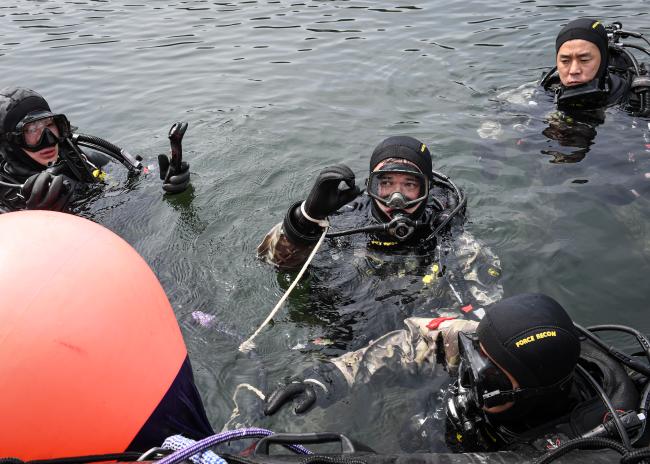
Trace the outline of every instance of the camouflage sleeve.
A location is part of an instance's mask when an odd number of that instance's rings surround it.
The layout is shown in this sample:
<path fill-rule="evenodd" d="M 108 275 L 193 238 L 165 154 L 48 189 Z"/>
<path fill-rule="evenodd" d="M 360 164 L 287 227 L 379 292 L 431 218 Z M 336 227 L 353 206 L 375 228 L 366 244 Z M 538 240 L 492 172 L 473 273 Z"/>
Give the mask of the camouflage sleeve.
<path fill-rule="evenodd" d="M 475 332 L 478 322 L 461 319 L 446 321 L 440 324 L 437 336 L 441 342 L 441 346 L 444 350 L 445 364 L 449 373 L 454 374 L 458 366 L 460 360 L 459 358 L 458 335 L 461 331 L 468 333 Z"/>
<path fill-rule="evenodd" d="M 438 361 L 437 351 L 441 346 L 444 350 L 444 358 L 448 367 L 455 368 L 458 363 L 458 332 L 465 331 L 470 332 L 475 330 L 477 322 L 462 319 L 448 320 L 441 323 L 435 329 L 431 329 L 426 325 L 432 320 L 429 318 L 414 317 L 406 319 L 404 329 L 391 332 L 370 343 L 367 347 L 348 353 L 330 361 L 342 374 L 349 386 L 359 382 L 366 383 L 380 368 L 387 368 L 396 371 L 415 373 L 419 375 L 431 375 L 435 372 Z"/>
<path fill-rule="evenodd" d="M 290 241 L 283 232 L 283 223 L 279 223 L 271 229 L 257 248 L 258 258 L 276 266 L 282 270 L 293 270 L 298 269 L 305 263 L 315 244 L 310 245 L 304 244 L 296 244 Z"/>
<path fill-rule="evenodd" d="M 501 276 L 501 264 L 499 259 L 490 248 L 469 233 L 465 231 L 455 238 L 455 257 L 467 291 L 473 302 L 481 306 L 489 305 L 501 299 L 503 295 L 503 288 L 500 280 Z"/>

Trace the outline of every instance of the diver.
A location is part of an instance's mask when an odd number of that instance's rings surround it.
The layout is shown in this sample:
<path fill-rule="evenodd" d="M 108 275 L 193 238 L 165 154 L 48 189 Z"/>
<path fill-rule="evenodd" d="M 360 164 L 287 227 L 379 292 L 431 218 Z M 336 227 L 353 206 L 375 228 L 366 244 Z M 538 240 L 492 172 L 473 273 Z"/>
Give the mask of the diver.
<path fill-rule="evenodd" d="M 34 90 L 18 87 L 10 87 L 0 90 L 0 212 L 27 209 L 45 209 L 59 211 L 68 210 L 74 200 L 84 195 L 91 185 L 101 182 L 106 176 L 102 169 L 112 157 L 128 168 L 130 174 L 137 175 L 142 171 L 141 158 L 132 156 L 126 151 L 100 138 L 74 133 L 73 128 L 64 114 L 52 112 L 46 100 Z M 160 176 L 163 181 L 163 191 L 170 193 L 180 193 L 188 187 L 190 181 L 189 164 L 183 161 L 181 142 L 188 123 L 175 123 L 169 133 L 173 156 L 159 155 Z M 87 153 L 81 150 L 81 145 L 93 149 Z"/>
<path fill-rule="evenodd" d="M 264 401 L 264 415 L 274 415 L 286 404 L 293 402 L 295 414 L 304 413 L 314 406 L 327 407 L 385 370 L 402 374 L 413 373 L 424 382 L 446 369 L 454 379 L 446 395 L 447 443 L 454 451 L 487 451 L 510 450 L 535 452 L 554 449 L 575 438 L 604 437 L 617 438 L 618 433 L 625 434 L 630 446 L 645 438 L 645 419 L 648 406 L 650 366 L 626 355 L 604 343 L 593 332 L 606 329 L 623 330 L 634 333 L 646 352 L 650 346 L 645 336 L 632 329 L 621 326 L 596 326 L 589 330 L 576 325 L 558 302 L 544 294 L 522 294 L 504 299 L 485 308 L 485 316 L 478 322 L 452 318 L 410 318 L 405 321 L 405 328 L 388 333 L 364 348 L 322 363 L 274 390 Z M 438 411 L 428 411 L 425 420 L 418 413 L 417 430 L 409 429 L 413 440 L 428 440 L 438 436 L 434 425 Z M 406 451 L 426 451 L 429 444 L 425 441 Z M 642 374 L 629 374 L 622 361 Z M 618 418 L 625 430 L 620 433 L 615 424 Z M 616 409 L 616 420 L 610 410 Z"/>
<path fill-rule="evenodd" d="M 642 46 L 622 41 L 621 39 L 635 38 L 650 43 L 642 34 L 624 30 L 621 23 L 617 22 L 606 28 L 600 21 L 586 18 L 580 18 L 567 23 L 559 33 L 556 39 L 556 66 L 544 75 L 540 84 L 544 89 L 555 94 L 555 99 L 558 109 L 569 112 L 585 112 L 597 120 L 602 119 L 602 110 L 613 105 L 620 105 L 635 116 L 650 116 L 650 78 L 646 64 L 640 62 L 628 49 L 636 49 L 650 55 L 649 50 Z"/>
<path fill-rule="evenodd" d="M 355 174 L 345 165 L 328 167 L 319 174 L 307 199 L 292 204 L 282 222 L 273 227 L 258 247 L 258 257 L 277 266 L 281 270 L 296 270 L 303 265 L 325 231 L 326 217 L 331 225 L 327 230 L 323 248 L 315 256 L 309 281 L 315 301 L 309 309 L 320 313 L 317 319 L 324 320 L 331 349 L 343 352 L 362 346 L 372 339 L 400 326 L 403 320 L 418 311 L 425 311 L 427 315 L 465 314 L 469 318 L 483 306 L 498 300 L 502 294 L 500 260 L 486 247 L 464 230 L 466 198 L 462 191 L 446 176 L 433 170 L 431 153 L 425 144 L 411 136 L 392 136 L 383 141 L 373 150 L 369 165 L 369 174 L 363 195 L 355 184 Z"/>

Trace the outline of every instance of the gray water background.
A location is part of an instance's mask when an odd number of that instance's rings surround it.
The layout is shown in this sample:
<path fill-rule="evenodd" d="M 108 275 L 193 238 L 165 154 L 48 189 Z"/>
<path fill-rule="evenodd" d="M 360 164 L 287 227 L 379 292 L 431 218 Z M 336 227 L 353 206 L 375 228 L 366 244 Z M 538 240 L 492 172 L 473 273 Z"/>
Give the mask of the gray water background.
<path fill-rule="evenodd" d="M 178 317 L 213 427 L 220 430 L 233 406 L 232 395 L 238 382 L 276 381 L 309 365 L 315 354 L 293 349 L 306 329 L 282 312 L 259 338 L 254 358 L 237 352 L 235 347 L 258 326 L 283 292 L 286 278 L 255 258 L 255 248 L 267 230 L 283 216 L 289 204 L 306 196 L 319 169 L 335 163 L 346 162 L 363 180 L 372 148 L 384 137 L 403 134 L 418 137 L 430 146 L 437 169 L 450 175 L 469 195 L 470 231 L 485 242 L 501 257 L 505 295 L 538 290 L 557 298 L 577 321 L 587 324 L 615 322 L 650 331 L 646 299 L 650 254 L 649 204 L 645 197 L 622 207 L 607 202 L 607 189 L 650 170 L 647 122 L 610 109 L 585 159 L 573 164 L 554 163 L 546 151 L 572 151 L 543 135 L 551 103 L 541 95 L 534 105 L 528 96 L 543 70 L 553 64 L 555 35 L 570 18 L 588 15 L 610 22 L 618 19 L 629 29 L 648 33 L 648 1 L 579 1 L 368 1 L 88 1 L 8 0 L 0 5 L 0 85 L 22 85 L 42 92 L 54 110 L 66 113 L 80 131 L 103 137 L 144 157 L 153 172 L 126 188 L 124 174 L 118 169 L 105 193 L 85 214 L 121 235 L 141 253 L 161 280 Z M 295 419 L 290 413 L 260 424 L 279 430 L 341 430 L 383 452 L 397 451 L 403 405 L 416 405 L 424 390 L 399 388 L 347 400 L 330 410 Z M 176 119 L 191 123 L 184 141 L 185 159 L 191 163 L 192 192 L 163 199 L 154 161 L 157 154 L 167 151 L 166 131 Z M 195 322 L 193 310 L 215 315 L 215 324 L 206 328 Z"/>

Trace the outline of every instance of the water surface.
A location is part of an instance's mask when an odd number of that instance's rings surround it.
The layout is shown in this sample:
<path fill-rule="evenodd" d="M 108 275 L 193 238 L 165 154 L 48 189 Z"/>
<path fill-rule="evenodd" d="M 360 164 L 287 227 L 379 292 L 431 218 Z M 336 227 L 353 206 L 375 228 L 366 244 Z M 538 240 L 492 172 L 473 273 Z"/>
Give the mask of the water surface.
<path fill-rule="evenodd" d="M 491 3 L 453 0 L 446 2 L 344 1 L 54 1 L 6 1 L 0 8 L 0 59 L 3 85 L 21 85 L 38 90 L 83 132 L 101 136 L 144 156 L 153 169 L 156 155 L 167 150 L 166 131 L 176 119 L 190 122 L 184 150 L 192 171 L 192 191 L 164 199 L 155 172 L 127 187 L 119 169 L 103 197 L 85 214 L 120 234 L 144 256 L 161 280 L 176 310 L 213 426 L 219 430 L 230 413 L 235 385 L 241 381 L 272 383 L 307 366 L 316 355 L 294 349 L 297 335 L 307 331 L 281 311 L 273 326 L 260 336 L 254 358 L 236 353 L 236 346 L 262 321 L 285 287 L 284 278 L 256 259 L 255 248 L 266 231 L 283 216 L 288 206 L 306 195 L 319 169 L 344 161 L 363 179 L 372 148 L 385 136 L 403 134 L 419 137 L 431 147 L 435 168 L 450 175 L 469 194 L 470 229 L 501 257 L 505 295 L 526 291 L 543 291 L 558 299 L 582 323 L 616 322 L 650 330 L 645 299 L 650 253 L 649 205 L 646 197 L 620 207 L 612 198 L 612 191 L 650 170 L 649 122 L 610 109 L 605 122 L 579 140 L 565 140 L 547 130 L 550 99 L 529 96 L 543 70 L 553 63 L 554 36 L 568 20 L 589 14 L 608 22 L 619 20 L 629 29 L 648 33 L 647 3 L 604 0 L 559 2 L 530 0 Z M 444 385 L 438 378 L 428 389 L 399 386 L 369 395 L 359 394 L 334 408 L 299 419 L 287 414 L 265 424 L 277 430 L 338 429 L 385 452 L 400 450 L 397 414 L 404 403 L 418 405 Z M 194 310 L 213 315 L 217 323 L 208 329 L 195 322 Z"/>

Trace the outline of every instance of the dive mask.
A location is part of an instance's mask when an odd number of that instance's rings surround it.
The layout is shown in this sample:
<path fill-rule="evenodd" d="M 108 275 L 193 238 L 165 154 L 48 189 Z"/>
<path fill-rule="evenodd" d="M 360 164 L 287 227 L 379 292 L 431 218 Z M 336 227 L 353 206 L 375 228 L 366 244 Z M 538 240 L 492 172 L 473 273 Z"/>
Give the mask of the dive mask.
<path fill-rule="evenodd" d="M 366 190 L 369 196 L 389 208 L 397 210 L 404 210 L 416 205 L 423 201 L 427 198 L 429 191 L 429 180 L 425 175 L 418 171 L 416 167 L 405 164 L 397 163 L 384 165 L 380 170 L 371 172 L 367 181 Z"/>
<path fill-rule="evenodd" d="M 570 383 L 573 377 L 573 372 L 551 385 L 537 387 L 513 388 L 512 383 L 503 370 L 484 354 L 480 347 L 478 336 L 474 333 L 468 334 L 461 332 L 459 336 L 459 348 L 460 360 L 458 375 L 458 383 L 461 391 L 466 392 L 468 401 L 480 408 L 489 408 L 507 403 L 530 398 L 556 392 Z"/>
<path fill-rule="evenodd" d="M 481 351 L 478 336 L 474 333 L 466 333 L 460 332 L 458 336 L 460 360 L 458 375 L 459 386 L 468 394 L 468 399 L 479 408 L 496 406 L 511 401 L 511 398 L 504 398 L 502 393 L 512 391 L 512 383 L 503 371 Z"/>
<path fill-rule="evenodd" d="M 70 124 L 66 116 L 62 114 L 53 114 L 49 111 L 43 110 L 30 113 L 23 118 L 16 126 L 15 131 L 6 134 L 6 139 L 10 143 L 31 151 L 37 151 L 54 146 L 70 135 L 71 129 Z"/>
<path fill-rule="evenodd" d="M 555 99 L 558 109 L 565 111 L 570 110 L 578 111 L 591 110 L 602 108 L 606 106 L 609 96 L 609 87 L 607 84 L 607 79 L 605 79 L 605 85 L 601 87 L 600 83 L 600 79 L 593 79 L 592 81 L 579 85 L 568 87 L 562 85 L 557 89 Z"/>

